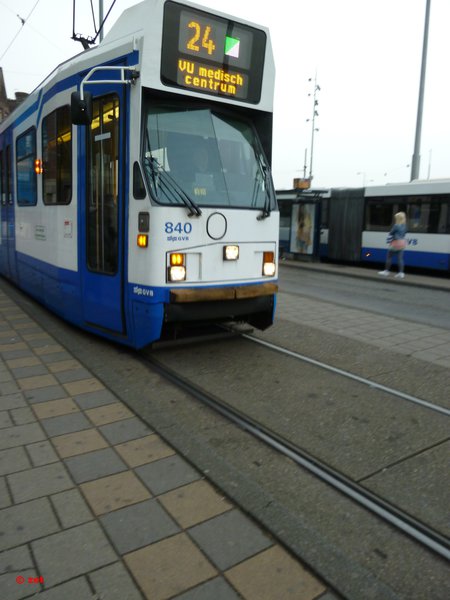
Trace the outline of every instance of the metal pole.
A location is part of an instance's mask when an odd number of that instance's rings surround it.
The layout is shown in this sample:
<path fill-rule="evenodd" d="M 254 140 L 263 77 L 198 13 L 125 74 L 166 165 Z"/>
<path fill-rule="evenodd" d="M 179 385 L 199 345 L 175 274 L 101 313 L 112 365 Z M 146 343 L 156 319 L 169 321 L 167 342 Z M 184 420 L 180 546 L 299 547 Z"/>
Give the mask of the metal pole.
<path fill-rule="evenodd" d="M 427 56 L 428 36 L 430 9 L 431 0 L 426 0 L 426 8 L 424 32 L 423 42 L 422 57 L 420 83 L 417 116 L 415 138 L 414 152 L 412 158 L 410 182 L 419 178 L 420 166 L 420 156 L 421 134 L 425 85 L 426 69 Z"/>
<path fill-rule="evenodd" d="M 103 0 L 99 0 L 99 20 L 101 29 L 100 30 L 99 34 L 99 38 L 100 44 L 103 39 L 103 29 L 102 25 L 103 23 Z"/>
<path fill-rule="evenodd" d="M 314 80 L 313 105 L 312 122 L 311 140 L 310 157 L 310 161 L 309 178 L 312 182 L 313 176 L 313 164 L 314 142 L 314 138 L 316 129 L 315 128 L 315 119 L 318 114 L 316 107 L 317 107 L 318 103 L 316 96 L 317 96 L 317 91 L 321 90 L 317 83 L 317 72 L 316 72 Z"/>

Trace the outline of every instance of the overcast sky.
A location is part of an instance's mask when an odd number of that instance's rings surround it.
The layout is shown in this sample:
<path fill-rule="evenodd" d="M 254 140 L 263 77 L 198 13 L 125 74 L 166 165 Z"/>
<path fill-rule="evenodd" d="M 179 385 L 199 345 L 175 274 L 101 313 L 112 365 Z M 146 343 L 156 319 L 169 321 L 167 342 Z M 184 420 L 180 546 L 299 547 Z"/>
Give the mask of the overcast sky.
<path fill-rule="evenodd" d="M 309 173 L 311 126 L 306 120 L 312 116 L 313 81 L 316 73 L 319 86 L 316 126 L 319 130 L 314 137 L 313 186 L 318 187 L 357 186 L 409 180 L 416 119 L 426 0 L 279 0 L 272 2 L 261 0 L 205 0 L 201 4 L 270 27 L 276 68 L 274 119 L 273 171 L 276 189 L 291 189 L 293 177 L 302 177 L 306 148 Z M 81 50 L 81 45 L 72 41 L 72 0 L 0 0 L 0 54 L 8 95 L 12 98 L 17 90 L 29 92 L 58 64 Z M 450 177 L 450 34 L 450 0 L 431 0 L 431 11 L 424 116 L 422 134 L 420 179 Z M 93 35 L 90 0 L 77 0 L 76 33 Z M 136 0 L 117 0 L 108 22 L 107 31 L 125 7 L 136 4 Z M 105 14 L 112 0 L 104 0 Z M 8 46 L 19 31 L 19 35 L 7 51 Z M 98 0 L 93 0 L 94 9 L 98 10 Z M 17 15 L 27 20 L 23 26 Z"/>

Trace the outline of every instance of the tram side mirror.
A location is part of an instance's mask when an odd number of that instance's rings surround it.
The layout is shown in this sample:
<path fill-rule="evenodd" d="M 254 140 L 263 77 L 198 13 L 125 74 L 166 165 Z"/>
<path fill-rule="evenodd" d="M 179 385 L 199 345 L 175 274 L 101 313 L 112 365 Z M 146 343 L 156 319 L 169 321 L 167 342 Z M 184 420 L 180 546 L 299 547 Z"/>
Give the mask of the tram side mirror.
<path fill-rule="evenodd" d="M 71 118 L 72 124 L 77 125 L 90 125 L 92 121 L 92 94 L 88 92 L 84 92 L 84 97 L 82 101 L 79 92 L 73 92 L 71 95 Z"/>

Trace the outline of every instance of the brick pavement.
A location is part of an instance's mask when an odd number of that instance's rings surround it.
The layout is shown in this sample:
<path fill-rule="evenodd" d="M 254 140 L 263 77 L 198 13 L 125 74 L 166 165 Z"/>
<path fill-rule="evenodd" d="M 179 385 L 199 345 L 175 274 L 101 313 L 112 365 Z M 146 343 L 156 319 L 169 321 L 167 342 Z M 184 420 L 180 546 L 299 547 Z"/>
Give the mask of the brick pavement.
<path fill-rule="evenodd" d="M 425 325 L 413 324 L 409 321 L 379 314 L 302 296 L 300 311 L 298 296 L 280 292 L 277 299 L 278 315 L 287 320 L 360 341 L 385 349 L 445 367 L 450 367 L 450 330 Z M 314 270 L 320 272 L 345 275 L 381 281 L 375 270 L 372 272 L 362 268 L 337 266 L 318 263 L 295 263 L 291 261 L 283 263 L 292 268 Z M 438 279 L 427 276 L 409 275 L 406 285 L 428 287 L 450 292 L 450 279 Z M 405 281 L 383 280 L 383 284 L 387 281 L 393 285 L 405 286 Z"/>
<path fill-rule="evenodd" d="M 82 365 L 29 317 L 0 288 L 0 599 L 16 600 L 38 596 L 40 600 L 136 600 L 140 599 L 225 600 L 240 598 L 251 600 L 306 600 L 335 598 L 326 588 L 252 520 L 226 498 L 131 411 Z"/>

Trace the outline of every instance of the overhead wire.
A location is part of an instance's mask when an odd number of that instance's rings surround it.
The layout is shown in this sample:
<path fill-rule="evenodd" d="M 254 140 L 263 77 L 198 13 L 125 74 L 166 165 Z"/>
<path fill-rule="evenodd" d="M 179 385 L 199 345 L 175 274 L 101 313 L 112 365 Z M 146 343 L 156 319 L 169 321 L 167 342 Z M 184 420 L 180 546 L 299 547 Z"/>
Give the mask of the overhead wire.
<path fill-rule="evenodd" d="M 18 15 L 16 15 L 21 21 L 21 26 L 3 53 L 0 57 L 0 61 L 2 60 L 17 38 L 21 32 L 25 24 L 31 16 L 38 4 L 39 4 L 40 0 L 36 0 L 36 1 L 33 7 L 28 15 L 25 19 Z M 13 12 L 10 8 L 9 11 Z M 5 6 L 3 3 L 1 5 Z"/>

